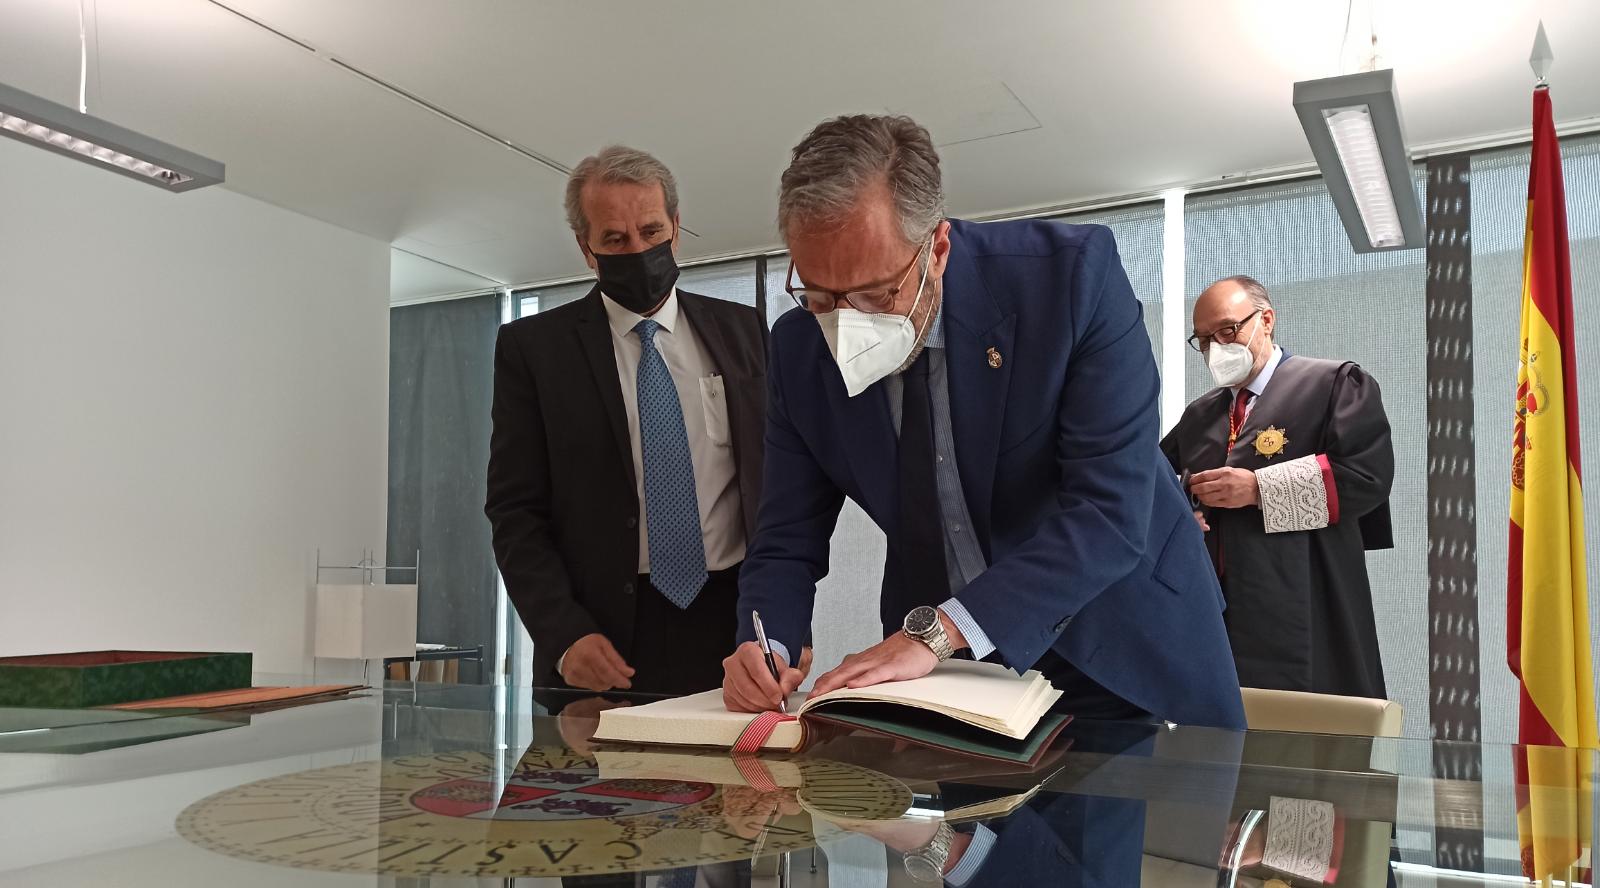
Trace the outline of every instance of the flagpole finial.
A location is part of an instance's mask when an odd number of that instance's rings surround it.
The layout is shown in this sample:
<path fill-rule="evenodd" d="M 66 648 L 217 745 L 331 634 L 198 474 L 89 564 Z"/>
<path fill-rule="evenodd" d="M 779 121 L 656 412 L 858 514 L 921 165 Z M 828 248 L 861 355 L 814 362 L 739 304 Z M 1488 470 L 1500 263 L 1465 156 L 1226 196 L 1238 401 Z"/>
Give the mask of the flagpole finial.
<path fill-rule="evenodd" d="M 1548 73 L 1553 64 L 1554 56 L 1541 19 L 1538 26 L 1532 50 L 1529 59 L 1530 66 L 1535 74 L 1538 86 L 1546 86 L 1548 82 Z"/>

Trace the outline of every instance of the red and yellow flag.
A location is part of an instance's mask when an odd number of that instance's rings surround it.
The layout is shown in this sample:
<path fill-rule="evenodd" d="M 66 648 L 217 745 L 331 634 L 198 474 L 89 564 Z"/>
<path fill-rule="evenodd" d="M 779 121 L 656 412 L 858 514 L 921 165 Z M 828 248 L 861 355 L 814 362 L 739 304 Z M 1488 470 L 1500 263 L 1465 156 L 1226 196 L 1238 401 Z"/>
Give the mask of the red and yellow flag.
<path fill-rule="evenodd" d="M 1520 682 L 1518 777 L 1518 822 L 1525 875 L 1534 879 L 1563 878 L 1582 857 L 1591 832 L 1592 751 L 1600 745 L 1596 721 L 1587 600 L 1576 363 L 1569 246 L 1560 152 L 1547 88 L 1535 90 L 1532 159 L 1529 180 L 1521 318 L 1521 362 L 1517 380 L 1508 562 L 1508 663 Z"/>

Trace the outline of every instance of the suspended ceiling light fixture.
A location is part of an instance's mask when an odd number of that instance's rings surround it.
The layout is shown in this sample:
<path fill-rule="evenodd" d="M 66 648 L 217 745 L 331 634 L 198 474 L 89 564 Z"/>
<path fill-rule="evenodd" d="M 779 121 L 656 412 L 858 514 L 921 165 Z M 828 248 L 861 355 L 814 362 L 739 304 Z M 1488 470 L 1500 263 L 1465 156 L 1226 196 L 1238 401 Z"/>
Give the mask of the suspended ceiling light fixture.
<path fill-rule="evenodd" d="M 80 7 L 80 44 L 84 52 L 80 64 L 80 107 L 76 110 L 0 83 L 0 135 L 64 155 L 177 193 L 224 182 L 225 165 L 141 134 L 86 113 L 87 50 Z"/>
<path fill-rule="evenodd" d="M 225 165 L 106 121 L 4 85 L 0 83 L 0 134 L 175 192 L 181 192 L 224 182 Z"/>
<path fill-rule="evenodd" d="M 1411 177 L 1411 162 L 1404 136 L 1392 69 L 1374 70 L 1377 59 L 1375 34 L 1365 70 L 1358 73 L 1294 83 L 1293 104 L 1337 211 L 1356 253 L 1409 249 L 1424 246 L 1424 225 Z"/>

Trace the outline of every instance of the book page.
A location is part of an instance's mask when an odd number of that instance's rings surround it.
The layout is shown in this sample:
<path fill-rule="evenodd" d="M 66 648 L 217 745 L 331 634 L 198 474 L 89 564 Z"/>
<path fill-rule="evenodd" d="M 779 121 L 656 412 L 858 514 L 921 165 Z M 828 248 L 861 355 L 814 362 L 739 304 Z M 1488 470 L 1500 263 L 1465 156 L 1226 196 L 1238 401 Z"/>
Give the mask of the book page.
<path fill-rule="evenodd" d="M 1031 670 L 1020 677 L 1002 665 L 962 660 L 950 660 L 940 664 L 926 677 L 856 689 L 839 689 L 809 700 L 799 691 L 788 700 L 788 712 L 799 715 L 831 703 L 860 702 L 897 704 L 939 714 L 1016 739 L 1025 738 L 1060 694 L 1038 673 Z M 636 706 L 603 711 L 594 739 L 731 748 L 756 714 L 727 712 L 720 689 Z M 803 740 L 803 729 L 797 721 L 778 723 L 763 749 L 794 750 Z"/>
<path fill-rule="evenodd" d="M 684 697 L 666 699 L 638 706 L 624 707 L 602 711 L 594 739 L 602 740 L 724 747 L 731 748 L 756 713 L 728 712 L 723 701 L 722 691 L 718 689 Z M 802 729 L 797 721 L 778 724 L 763 748 L 789 750 L 796 748 L 802 739 Z M 804 694 L 796 692 L 789 702 L 790 713 L 796 712 L 804 699 Z"/>
<path fill-rule="evenodd" d="M 944 819 L 953 822 L 963 822 L 987 820 L 1009 815 L 1028 801 L 1043 787 L 1041 783 L 1025 791 L 954 809 L 944 813 Z"/>
<path fill-rule="evenodd" d="M 961 660 L 948 660 L 938 665 L 929 675 L 916 679 L 884 683 L 867 688 L 835 690 L 807 701 L 800 711 L 810 711 L 833 701 L 877 702 L 899 703 L 937 712 L 965 722 L 1016 737 L 1024 736 L 1059 695 L 1039 673 L 1030 671 L 1021 676 L 998 664 Z"/>

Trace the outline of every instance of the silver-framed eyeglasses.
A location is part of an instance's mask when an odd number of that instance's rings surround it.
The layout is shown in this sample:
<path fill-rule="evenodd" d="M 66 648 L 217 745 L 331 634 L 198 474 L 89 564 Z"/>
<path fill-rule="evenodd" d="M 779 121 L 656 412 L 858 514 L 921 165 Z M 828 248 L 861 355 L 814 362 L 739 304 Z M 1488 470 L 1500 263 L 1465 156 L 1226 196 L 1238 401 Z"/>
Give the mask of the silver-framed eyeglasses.
<path fill-rule="evenodd" d="M 931 239 L 920 246 L 898 283 L 892 287 L 857 290 L 844 292 L 809 286 L 795 286 L 793 260 L 789 264 L 785 289 L 798 306 L 814 314 L 825 314 L 834 310 L 840 300 L 862 313 L 871 314 L 887 312 L 893 308 L 897 295 L 905 286 L 912 272 L 917 266 L 925 250 L 931 243 Z"/>

